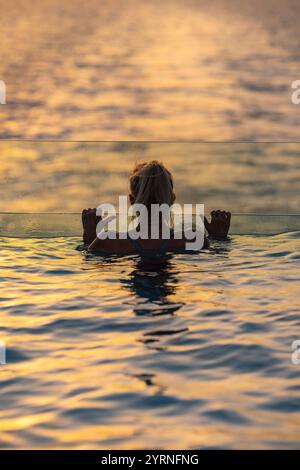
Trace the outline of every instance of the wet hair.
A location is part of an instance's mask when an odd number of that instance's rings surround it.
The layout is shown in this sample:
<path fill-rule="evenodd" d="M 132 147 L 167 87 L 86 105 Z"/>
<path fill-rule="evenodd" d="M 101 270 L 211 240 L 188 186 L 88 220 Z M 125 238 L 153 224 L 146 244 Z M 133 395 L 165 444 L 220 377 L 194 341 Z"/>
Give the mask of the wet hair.
<path fill-rule="evenodd" d="M 138 203 L 143 204 L 148 208 L 150 208 L 151 204 L 166 204 L 170 206 L 175 202 L 175 195 L 173 189 L 173 179 L 171 174 L 162 163 L 155 160 L 141 163 L 136 164 L 132 173 L 129 179 L 129 199 L 131 204 Z"/>

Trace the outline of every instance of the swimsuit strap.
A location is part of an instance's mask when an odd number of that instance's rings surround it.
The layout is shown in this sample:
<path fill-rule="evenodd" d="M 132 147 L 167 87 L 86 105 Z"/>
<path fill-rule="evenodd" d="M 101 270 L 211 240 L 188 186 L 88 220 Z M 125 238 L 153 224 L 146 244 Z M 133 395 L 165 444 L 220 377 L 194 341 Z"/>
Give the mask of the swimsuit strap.
<path fill-rule="evenodd" d="M 163 239 L 163 240 L 158 251 L 161 254 L 167 253 L 166 252 L 169 245 L 170 239 Z"/>
<path fill-rule="evenodd" d="M 142 254 L 143 254 L 144 250 L 144 249 L 141 244 L 139 240 L 140 239 L 134 239 L 130 237 L 130 234 L 128 237 L 130 241 L 131 241 L 134 248 L 137 253 Z"/>

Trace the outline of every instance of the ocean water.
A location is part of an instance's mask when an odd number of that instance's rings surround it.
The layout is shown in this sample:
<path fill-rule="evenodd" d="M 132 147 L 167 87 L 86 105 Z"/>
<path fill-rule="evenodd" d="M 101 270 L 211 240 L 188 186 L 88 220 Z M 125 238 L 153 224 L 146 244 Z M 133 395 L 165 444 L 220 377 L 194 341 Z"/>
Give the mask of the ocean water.
<path fill-rule="evenodd" d="M 0 0 L 0 79 L 5 81 L 7 89 L 7 104 L 0 107 L 0 138 L 5 139 L 124 140 L 195 140 L 299 141 L 300 107 L 291 103 L 291 83 L 299 78 L 299 39 L 300 5 L 298 0 L 210 0 L 150 0 L 143 2 L 135 0 L 88 0 L 83 3 L 78 0 L 44 0 L 37 2 L 30 0 Z"/>
<path fill-rule="evenodd" d="M 173 174 L 177 201 L 182 204 L 187 203 L 204 203 L 207 212 L 217 208 L 229 210 L 236 213 L 283 214 L 299 214 L 300 166 L 300 143 L 208 143 L 94 142 L 0 142 L 0 177 L 1 189 L 0 212 L 67 212 L 79 213 L 85 207 L 95 207 L 102 203 L 118 204 L 118 195 L 126 195 L 128 191 L 128 178 L 136 161 L 156 159 L 163 161 Z"/>
<path fill-rule="evenodd" d="M 171 255 L 159 261 L 150 263 L 135 256 L 118 258 L 89 255 L 75 250 L 80 240 L 76 238 L 27 239 L 5 238 L 0 239 L 1 324 L 0 339 L 6 343 L 8 364 L 0 366 L 0 448 L 170 448 L 299 448 L 300 416 L 300 366 L 291 363 L 292 341 L 300 339 L 299 250 L 300 232 L 273 236 L 233 236 L 229 242 L 214 242 L 210 249 L 200 254 Z"/>

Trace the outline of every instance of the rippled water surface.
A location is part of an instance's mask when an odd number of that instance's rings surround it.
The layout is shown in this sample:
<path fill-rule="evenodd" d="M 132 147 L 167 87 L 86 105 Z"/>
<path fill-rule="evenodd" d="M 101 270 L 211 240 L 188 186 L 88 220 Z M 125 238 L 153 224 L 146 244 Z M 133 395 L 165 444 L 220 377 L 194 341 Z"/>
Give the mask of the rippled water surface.
<path fill-rule="evenodd" d="M 87 0 L 83 3 L 79 0 L 9 0 L 0 0 L 0 80 L 5 80 L 7 87 L 7 104 L 0 107 L 0 137 L 8 139 L 57 139 L 100 140 L 195 139 L 220 141 L 227 140 L 299 140 L 300 110 L 291 101 L 291 83 L 299 78 L 299 37 L 300 5 L 298 0 L 167 0 L 163 1 L 155 0 Z"/>
<path fill-rule="evenodd" d="M 118 196 L 128 192 L 128 178 L 136 161 L 157 159 L 164 162 L 173 174 L 177 201 L 181 203 L 204 203 L 207 212 L 218 207 L 240 213 L 299 213 L 300 143 L 189 143 L 79 142 L 1 142 L 0 144 L 0 180 L 1 188 L 0 211 L 13 212 L 81 212 L 83 207 L 94 207 L 104 202 L 118 204 Z"/>
<path fill-rule="evenodd" d="M 196 255 L 175 255 L 151 264 L 136 257 L 106 258 L 88 255 L 74 250 L 79 240 L 71 238 L 45 239 L 1 239 L 1 322 L 0 337 L 7 345 L 7 364 L 0 369 L 0 447 L 99 448 L 292 448 L 299 447 L 300 423 L 300 366 L 291 364 L 291 342 L 300 338 L 299 304 L 299 232 L 270 237 L 233 236 L 230 242 L 214 243 L 209 251 Z"/>
<path fill-rule="evenodd" d="M 230 242 L 213 243 L 209 250 L 197 255 L 176 255 L 148 262 L 137 257 L 97 257 L 74 250 L 80 241 L 74 238 L 24 239 L 0 238 L 0 340 L 6 343 L 7 365 L 0 365 L 0 448 L 300 448 L 300 365 L 291 364 L 291 342 L 300 339 L 299 294 L 300 269 L 299 232 L 267 237 L 233 236 Z M 299 141 L 300 108 L 291 104 L 291 82 L 299 78 L 299 34 L 300 8 L 298 0 L 279 1 L 213 0 L 160 1 L 114 0 L 63 1 L 0 0 L 0 77 L 7 85 L 7 104 L 0 107 L 0 139 L 71 140 L 75 142 L 0 142 L 1 212 L 74 212 L 104 202 L 116 203 L 118 195 L 128 193 L 127 177 L 135 160 L 162 159 L 174 175 L 178 202 L 204 202 L 207 211 L 221 206 L 234 212 L 299 213 L 299 144 L 150 144 L 146 140 Z M 117 140 L 144 140 L 139 144 L 78 141 Z M 19 235 L 16 222 L 10 235 Z"/>

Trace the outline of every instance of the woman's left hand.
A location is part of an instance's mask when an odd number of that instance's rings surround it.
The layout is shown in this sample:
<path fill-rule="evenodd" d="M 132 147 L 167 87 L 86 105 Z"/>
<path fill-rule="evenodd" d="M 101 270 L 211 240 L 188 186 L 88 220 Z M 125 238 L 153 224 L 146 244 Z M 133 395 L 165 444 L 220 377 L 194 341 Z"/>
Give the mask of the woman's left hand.
<path fill-rule="evenodd" d="M 97 209 L 95 208 L 91 209 L 91 208 L 87 209 L 84 209 L 82 212 L 83 237 L 83 241 L 85 245 L 90 245 L 96 237 L 97 236 L 96 232 L 96 228 L 99 221 L 100 221 L 101 217 L 96 215 Z"/>

